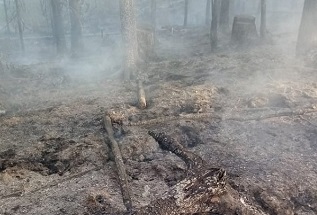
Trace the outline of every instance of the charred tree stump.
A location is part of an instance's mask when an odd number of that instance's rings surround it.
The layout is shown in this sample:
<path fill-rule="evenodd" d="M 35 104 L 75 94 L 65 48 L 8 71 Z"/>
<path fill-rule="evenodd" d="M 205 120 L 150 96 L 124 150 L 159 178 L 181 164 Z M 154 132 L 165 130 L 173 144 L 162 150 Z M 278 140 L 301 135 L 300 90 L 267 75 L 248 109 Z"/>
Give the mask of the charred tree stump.
<path fill-rule="evenodd" d="M 113 154 L 115 163 L 116 165 L 119 182 L 123 198 L 123 202 L 128 211 L 131 211 L 132 207 L 132 203 L 131 199 L 130 188 L 128 183 L 128 179 L 125 168 L 123 160 L 119 146 L 114 137 L 114 132 L 113 132 L 111 120 L 109 116 L 105 115 L 104 118 L 104 126 L 108 134 L 108 138 L 110 142 L 110 147 Z"/>
<path fill-rule="evenodd" d="M 235 16 L 232 29 L 232 34 L 231 38 L 232 42 L 241 44 L 241 43 L 245 44 L 245 43 L 249 42 L 258 37 L 256 27 L 255 21 L 255 17 L 251 16 L 242 15 L 238 16 Z"/>

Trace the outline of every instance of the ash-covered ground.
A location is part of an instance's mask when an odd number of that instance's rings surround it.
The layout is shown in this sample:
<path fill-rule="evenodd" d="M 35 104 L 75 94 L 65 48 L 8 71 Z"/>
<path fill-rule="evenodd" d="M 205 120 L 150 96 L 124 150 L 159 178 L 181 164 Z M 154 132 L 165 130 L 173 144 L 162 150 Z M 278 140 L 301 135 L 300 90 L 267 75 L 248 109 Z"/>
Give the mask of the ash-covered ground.
<path fill-rule="evenodd" d="M 300 215 L 317 214 L 317 67 L 312 63 L 294 56 L 296 32 L 271 35 L 273 41 L 242 47 L 221 40 L 218 51 L 211 54 L 207 29 L 194 28 L 160 31 L 157 46 L 157 57 L 141 66 L 141 71 L 149 106 L 144 110 L 137 109 L 137 85 L 121 82 L 120 65 L 107 64 L 117 58 L 118 53 L 112 51 L 101 60 L 99 56 L 74 60 L 68 60 L 22 66 L 3 63 L 2 77 L 0 81 L 1 109 L 7 112 L 0 116 L 0 214 L 88 214 L 91 204 L 107 205 L 109 209 L 124 210 L 121 194 L 116 175 L 114 163 L 109 155 L 109 150 L 104 140 L 103 116 L 106 111 L 123 119 L 125 125 L 117 128 L 115 133 L 123 154 L 132 190 L 134 207 L 140 207 L 150 203 L 178 181 L 185 174 L 185 165 L 175 155 L 162 151 L 154 140 L 147 134 L 148 130 L 163 131 L 177 139 L 190 150 L 203 157 L 210 165 L 226 169 L 232 186 L 261 207 L 268 214 L 296 214 Z"/>

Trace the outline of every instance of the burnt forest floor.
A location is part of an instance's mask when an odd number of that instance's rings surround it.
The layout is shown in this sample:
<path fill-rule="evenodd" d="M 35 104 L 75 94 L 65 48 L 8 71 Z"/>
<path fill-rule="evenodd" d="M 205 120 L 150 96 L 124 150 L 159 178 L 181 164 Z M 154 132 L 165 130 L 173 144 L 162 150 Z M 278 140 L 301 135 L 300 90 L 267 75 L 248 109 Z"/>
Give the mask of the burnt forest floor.
<path fill-rule="evenodd" d="M 120 190 L 115 172 L 115 166 L 109 154 L 109 150 L 104 141 L 103 115 L 106 111 L 123 121 L 123 126 L 117 126 L 115 133 L 123 154 L 132 189 L 134 206 L 140 207 L 148 204 L 177 182 L 185 172 L 185 165 L 173 154 L 162 151 L 157 144 L 146 132 L 151 129 L 165 132 L 205 159 L 212 166 L 222 167 L 227 170 L 232 186 L 260 205 L 267 214 L 296 214 L 300 215 L 317 214 L 317 68 L 294 57 L 295 38 L 293 34 L 273 35 L 272 41 L 245 48 L 221 43 L 218 52 L 210 53 L 207 31 L 196 29 L 175 29 L 173 34 L 168 30 L 158 38 L 158 57 L 142 66 L 143 81 L 148 101 L 148 109 L 142 110 L 137 109 L 137 86 L 133 83 L 121 83 L 119 66 L 109 66 L 117 53 L 111 53 L 101 62 L 92 57 L 75 63 L 55 62 L 23 66 L 1 65 L 10 71 L 3 72 L 0 84 L 0 109 L 6 109 L 6 114 L 0 115 L 0 214 L 85 214 L 92 203 L 124 210 Z"/>

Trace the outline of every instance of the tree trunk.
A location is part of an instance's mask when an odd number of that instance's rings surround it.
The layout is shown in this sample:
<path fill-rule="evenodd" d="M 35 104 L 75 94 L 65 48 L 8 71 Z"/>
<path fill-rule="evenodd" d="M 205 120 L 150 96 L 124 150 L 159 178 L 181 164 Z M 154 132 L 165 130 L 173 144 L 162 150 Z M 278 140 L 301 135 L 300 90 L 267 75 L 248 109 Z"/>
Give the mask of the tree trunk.
<path fill-rule="evenodd" d="M 157 10 L 156 6 L 157 8 L 156 4 L 157 4 L 156 0 L 151 0 L 151 22 L 153 30 L 154 36 L 154 44 L 156 40 L 156 11 Z"/>
<path fill-rule="evenodd" d="M 64 54 L 66 51 L 66 41 L 64 31 L 63 21 L 62 14 L 62 5 L 61 0 L 51 0 L 52 13 L 53 33 L 55 40 L 57 51 L 58 54 Z"/>
<path fill-rule="evenodd" d="M 6 1 L 7 0 L 3 0 L 4 8 L 5 16 L 6 20 L 6 24 L 7 34 L 10 35 L 11 34 L 9 21 L 8 12 Z"/>
<path fill-rule="evenodd" d="M 80 0 L 69 0 L 70 17 L 71 25 L 71 46 L 72 54 L 74 55 L 78 55 L 83 49 L 82 27 L 81 18 L 81 9 Z"/>
<path fill-rule="evenodd" d="M 19 33 L 20 42 L 22 51 L 24 52 L 25 50 L 23 35 L 22 21 L 20 11 L 20 4 L 18 0 L 15 0 L 16 8 L 16 15 Z"/>
<path fill-rule="evenodd" d="M 206 11 L 205 24 L 208 25 L 210 24 L 210 20 L 211 6 L 211 0 L 206 0 Z"/>
<path fill-rule="evenodd" d="M 212 18 L 210 34 L 211 46 L 212 50 L 216 48 L 217 47 L 218 37 L 218 15 L 219 1 L 217 0 L 212 0 Z"/>
<path fill-rule="evenodd" d="M 188 0 L 185 0 L 184 13 L 184 27 L 186 27 L 188 23 L 188 4 L 189 4 Z"/>
<path fill-rule="evenodd" d="M 298 38 L 297 42 L 296 53 L 297 55 L 301 55 L 308 51 L 310 47 L 314 47 L 317 45 L 315 36 L 317 33 L 316 27 L 317 13 L 316 14 L 317 8 L 317 1 L 315 0 L 305 0 L 304 5 L 301 22 L 299 30 Z"/>
<path fill-rule="evenodd" d="M 123 40 L 125 57 L 124 62 L 125 66 L 124 71 L 124 80 L 130 80 L 131 76 L 132 75 L 136 75 L 138 56 L 138 46 L 137 37 L 136 20 L 134 4 L 134 0 L 120 0 L 120 8 L 121 24 L 121 28 Z"/>
<path fill-rule="evenodd" d="M 224 32 L 229 32 L 229 27 L 230 11 L 230 1 L 232 0 L 222 0 L 221 3 L 221 8 L 219 20 L 220 29 Z"/>
<path fill-rule="evenodd" d="M 266 38 L 266 29 L 267 31 L 266 24 L 266 0 L 261 0 L 261 19 L 260 34 L 261 38 L 264 39 Z"/>

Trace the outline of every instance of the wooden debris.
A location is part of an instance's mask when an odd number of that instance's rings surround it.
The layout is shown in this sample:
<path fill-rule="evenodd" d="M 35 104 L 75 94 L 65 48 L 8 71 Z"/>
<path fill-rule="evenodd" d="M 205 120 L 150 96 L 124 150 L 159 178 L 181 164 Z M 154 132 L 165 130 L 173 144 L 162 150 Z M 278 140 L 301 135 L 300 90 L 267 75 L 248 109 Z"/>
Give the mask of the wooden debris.
<path fill-rule="evenodd" d="M 112 128 L 111 118 L 107 115 L 105 115 L 104 118 L 104 126 L 108 134 L 108 138 L 110 142 L 110 147 L 113 154 L 114 159 L 116 166 L 119 179 L 120 186 L 123 198 L 123 202 L 128 211 L 131 211 L 132 207 L 132 203 L 131 199 L 130 188 L 128 183 L 128 179 L 125 168 L 123 160 L 119 146 L 114 137 L 114 132 Z"/>
<path fill-rule="evenodd" d="M 161 148 L 172 152 L 182 159 L 189 166 L 190 174 L 183 180 L 177 184 L 161 198 L 157 200 L 148 206 L 139 210 L 135 215 L 142 215 L 149 214 L 160 215 L 201 214 L 206 213 L 210 214 L 245 215 L 257 215 L 264 214 L 261 210 L 251 205 L 239 195 L 237 191 L 230 187 L 227 183 L 226 171 L 220 168 L 215 168 L 209 167 L 205 161 L 197 155 L 191 152 L 185 150 L 183 146 L 172 138 L 163 133 L 157 133 L 149 130 L 149 133 L 159 144 Z"/>
<path fill-rule="evenodd" d="M 145 109 L 147 106 L 145 93 L 142 82 L 139 79 L 138 82 L 138 100 L 139 108 L 141 109 Z"/>
<path fill-rule="evenodd" d="M 187 165 L 189 169 L 191 169 L 195 168 L 200 169 L 205 163 L 202 158 L 191 152 L 186 150 L 181 144 L 177 142 L 172 138 L 168 136 L 167 136 L 163 133 L 156 133 L 152 131 L 148 131 L 149 135 L 153 137 L 159 144 L 162 149 L 165 150 L 170 151 L 182 159 Z"/>

